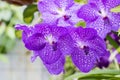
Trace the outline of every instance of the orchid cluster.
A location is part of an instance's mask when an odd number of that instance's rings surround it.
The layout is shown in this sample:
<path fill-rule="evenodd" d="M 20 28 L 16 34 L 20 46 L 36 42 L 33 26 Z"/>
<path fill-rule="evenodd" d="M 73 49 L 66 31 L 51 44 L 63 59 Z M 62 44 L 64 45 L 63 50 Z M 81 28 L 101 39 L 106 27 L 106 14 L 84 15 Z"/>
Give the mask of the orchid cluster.
<path fill-rule="evenodd" d="M 32 25 L 34 26 L 29 26 L 18 24 L 15 26 L 17 30 L 22 30 L 22 39 L 24 43 L 26 48 L 33 51 L 34 55 L 31 58 L 32 62 L 38 57 L 40 57 L 43 62 L 43 63 L 48 70 L 51 74 L 59 74 L 64 71 L 64 67 L 65 61 L 66 56 L 70 56 L 75 66 L 82 72 L 88 72 L 94 68 L 96 67 L 100 67 L 100 68 L 104 67 L 108 67 L 109 64 L 108 57 L 110 53 L 107 50 L 106 44 L 104 40 L 107 34 L 112 31 L 117 31 L 120 27 L 120 13 L 114 13 L 109 10 L 119 5 L 120 5 L 120 0 L 88 0 L 88 3 L 83 5 L 74 2 L 74 0 L 40 0 L 38 3 L 38 9 L 41 14 L 41 16 L 42 22 L 38 24 Z M 81 27 L 76 27 L 76 24 L 83 20 L 86 22 L 86 28 Z"/>

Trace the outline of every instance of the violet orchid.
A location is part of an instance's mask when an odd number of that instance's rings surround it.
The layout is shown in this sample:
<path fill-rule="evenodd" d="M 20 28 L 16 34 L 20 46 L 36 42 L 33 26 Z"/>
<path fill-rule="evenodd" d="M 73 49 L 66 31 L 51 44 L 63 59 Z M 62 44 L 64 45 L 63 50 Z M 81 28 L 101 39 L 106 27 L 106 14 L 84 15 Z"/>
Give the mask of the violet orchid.
<path fill-rule="evenodd" d="M 30 27 L 23 25 L 19 25 L 19 24 L 15 26 L 17 30 L 22 30 L 23 32 L 22 38 L 25 45 L 29 50 L 33 50 L 34 54 L 31 58 L 32 62 L 36 59 L 37 56 L 39 56 L 42 60 L 44 64 L 48 70 L 51 74 L 58 74 L 64 71 L 65 55 L 72 53 L 72 40 L 71 36 L 67 33 L 67 29 L 63 27 L 51 26 L 46 25 L 48 24 L 36 24 L 35 26 L 31 27 Z"/>
<path fill-rule="evenodd" d="M 105 38 L 108 32 L 112 31 L 111 30 L 115 31 L 119 31 L 118 30 L 120 27 L 120 13 L 114 13 L 110 11 L 111 9 L 119 5 L 120 5 L 120 0 L 88 0 L 88 4 L 84 5 L 79 9 L 78 16 L 79 18 L 83 18 L 87 23 L 87 27 L 93 28 L 97 30 L 99 36 L 103 38 Z"/>
<path fill-rule="evenodd" d="M 71 57 L 74 64 L 78 67 L 80 71 L 84 72 L 88 72 L 94 68 L 102 56 L 104 56 L 105 53 L 109 53 L 106 50 L 106 46 L 104 40 L 101 39 L 97 34 L 96 30 L 95 30 L 91 28 L 84 28 L 81 27 L 77 28 L 72 28 L 70 31 L 70 33 L 72 37 L 75 42 L 74 45 L 74 50 L 72 54 L 71 52 Z"/>
<path fill-rule="evenodd" d="M 74 3 L 74 0 L 43 0 L 39 2 L 38 5 L 38 10 L 40 11 L 41 15 L 43 21 L 41 22 L 46 23 L 50 25 L 54 25 L 54 24 L 58 26 L 70 26 L 74 25 L 81 20 L 81 18 L 80 20 L 77 16 L 77 13 L 79 9 L 81 6 L 80 4 Z"/>
<path fill-rule="evenodd" d="M 51 74 L 58 74 L 64 71 L 65 57 L 66 55 L 70 55 L 75 66 L 79 68 L 80 71 L 84 72 L 88 72 L 97 66 L 101 68 L 106 67 L 109 65 L 108 56 L 107 58 L 106 54 L 109 53 L 106 48 L 106 44 L 102 38 L 105 38 L 107 33 L 111 31 L 112 30 L 117 31 L 120 26 L 120 13 L 114 13 L 110 12 L 110 9 L 120 4 L 120 0 L 109 0 L 89 0 L 88 4 L 82 6 L 76 3 L 75 4 L 73 0 L 41 0 L 38 4 L 38 8 L 41 14 L 41 17 L 43 20 L 41 24 L 37 24 L 33 26 L 28 26 L 19 24 L 15 26 L 17 30 L 22 30 L 22 39 L 24 43 L 26 48 L 33 51 L 34 54 L 31 58 L 32 62 L 39 56 L 43 62 L 43 63 Z M 81 20 L 80 18 L 83 18 L 87 23 L 87 28 L 78 27 L 78 28 L 72 27 L 76 25 L 75 24 Z M 65 27 L 67 26 L 73 26 L 71 27 Z M 78 16 L 77 18 L 77 14 L 78 12 Z"/>

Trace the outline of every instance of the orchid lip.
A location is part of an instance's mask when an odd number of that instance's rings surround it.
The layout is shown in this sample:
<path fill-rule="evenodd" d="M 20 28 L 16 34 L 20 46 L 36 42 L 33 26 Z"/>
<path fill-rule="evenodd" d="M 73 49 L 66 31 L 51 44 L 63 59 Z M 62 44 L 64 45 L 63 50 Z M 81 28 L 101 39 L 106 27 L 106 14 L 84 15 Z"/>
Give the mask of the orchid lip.
<path fill-rule="evenodd" d="M 86 56 L 89 52 L 89 47 L 88 46 L 84 46 L 83 50 L 84 50 Z"/>

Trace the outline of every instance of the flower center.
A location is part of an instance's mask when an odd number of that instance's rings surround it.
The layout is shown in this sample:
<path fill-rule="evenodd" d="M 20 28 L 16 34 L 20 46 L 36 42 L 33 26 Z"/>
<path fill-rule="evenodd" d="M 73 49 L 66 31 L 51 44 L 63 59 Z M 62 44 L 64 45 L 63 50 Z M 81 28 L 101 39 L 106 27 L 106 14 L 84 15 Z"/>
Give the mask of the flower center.
<path fill-rule="evenodd" d="M 67 15 L 65 15 L 63 16 L 65 21 L 69 20 L 71 16 Z"/>
<path fill-rule="evenodd" d="M 58 50 L 57 49 L 57 42 L 53 42 L 52 45 L 53 52 L 54 51 Z"/>
<path fill-rule="evenodd" d="M 104 21 L 104 25 L 111 23 L 110 22 L 108 17 L 104 17 L 103 19 Z"/>
<path fill-rule="evenodd" d="M 104 21 L 104 25 L 111 23 L 109 21 L 109 19 L 106 12 L 104 11 L 106 10 L 101 9 L 99 12 L 98 10 L 100 17 L 101 15 Z"/>
<path fill-rule="evenodd" d="M 89 52 L 89 48 L 85 43 L 77 41 L 77 46 L 84 50 L 86 56 Z"/>
<path fill-rule="evenodd" d="M 51 45 L 54 43 L 52 42 L 56 42 L 55 38 L 50 34 L 50 35 L 45 36 L 46 41 Z"/>
<path fill-rule="evenodd" d="M 83 49 L 86 55 L 89 53 L 89 47 L 88 46 L 84 46 Z"/>
<path fill-rule="evenodd" d="M 57 49 L 57 43 L 54 37 L 50 34 L 50 35 L 45 36 L 46 41 L 52 46 L 53 51 L 56 51 Z"/>
<path fill-rule="evenodd" d="M 57 10 L 58 16 L 59 17 L 63 17 L 65 21 L 69 20 L 71 16 L 70 15 L 66 15 L 66 12 L 64 8 L 61 8 Z"/>
<path fill-rule="evenodd" d="M 58 16 L 59 17 L 63 17 L 66 13 L 65 14 L 65 9 L 62 8 L 61 10 L 61 8 L 57 10 Z"/>
<path fill-rule="evenodd" d="M 107 12 L 106 14 L 105 10 L 101 9 L 102 10 L 98 11 L 100 16 L 104 17 L 102 18 L 107 17 Z"/>

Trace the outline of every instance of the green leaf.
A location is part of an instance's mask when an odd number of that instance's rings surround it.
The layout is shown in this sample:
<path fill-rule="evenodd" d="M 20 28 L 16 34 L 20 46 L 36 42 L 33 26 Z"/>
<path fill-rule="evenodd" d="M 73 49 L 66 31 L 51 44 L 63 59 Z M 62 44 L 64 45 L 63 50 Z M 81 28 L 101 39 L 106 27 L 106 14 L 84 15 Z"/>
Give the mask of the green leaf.
<path fill-rule="evenodd" d="M 107 35 L 106 39 L 109 40 L 110 43 L 116 50 L 119 46 L 115 40 L 110 37 L 112 36 Z"/>
<path fill-rule="evenodd" d="M 21 39 L 22 35 L 22 31 L 18 30 L 17 31 L 16 29 L 15 34 L 18 39 Z"/>
<path fill-rule="evenodd" d="M 118 47 L 117 50 L 120 54 L 120 47 Z"/>
<path fill-rule="evenodd" d="M 110 11 L 113 12 L 120 12 L 120 5 L 116 7 L 111 9 Z"/>
<path fill-rule="evenodd" d="M 113 78 L 116 79 L 120 79 L 120 77 L 116 77 L 112 75 L 98 75 L 94 74 L 96 75 L 91 75 L 80 78 L 77 80 L 86 79 L 92 79 L 90 80 L 94 79 L 98 79 L 96 80 L 100 79 L 98 80 L 107 79 L 108 80 L 109 78 L 109 80 Z"/>
<path fill-rule="evenodd" d="M 38 11 L 37 7 L 38 6 L 33 4 L 28 6 L 26 6 L 28 7 L 24 10 L 23 15 L 24 22 L 29 23 L 31 23 L 34 17 L 34 12 Z"/>
<path fill-rule="evenodd" d="M 116 75 L 120 75 L 120 70 L 111 70 L 106 69 L 102 70 L 94 70 L 88 73 L 77 73 L 70 76 L 64 79 L 67 80 L 80 79 L 90 76 L 97 75 L 101 76 L 100 75 L 104 76 L 102 75 L 109 75 L 113 76 Z M 89 78 L 88 77 L 88 79 L 89 79 Z"/>
<path fill-rule="evenodd" d="M 78 22 L 76 25 L 78 28 L 80 26 L 85 27 L 86 26 L 86 22 L 82 21 Z"/>
<path fill-rule="evenodd" d="M 73 0 L 76 2 L 82 4 L 86 4 L 87 2 L 87 0 Z"/>
<path fill-rule="evenodd" d="M 120 53 L 120 48 L 116 41 L 115 40 L 110 37 L 112 36 L 107 35 L 106 39 L 109 40 L 110 44 Z"/>

